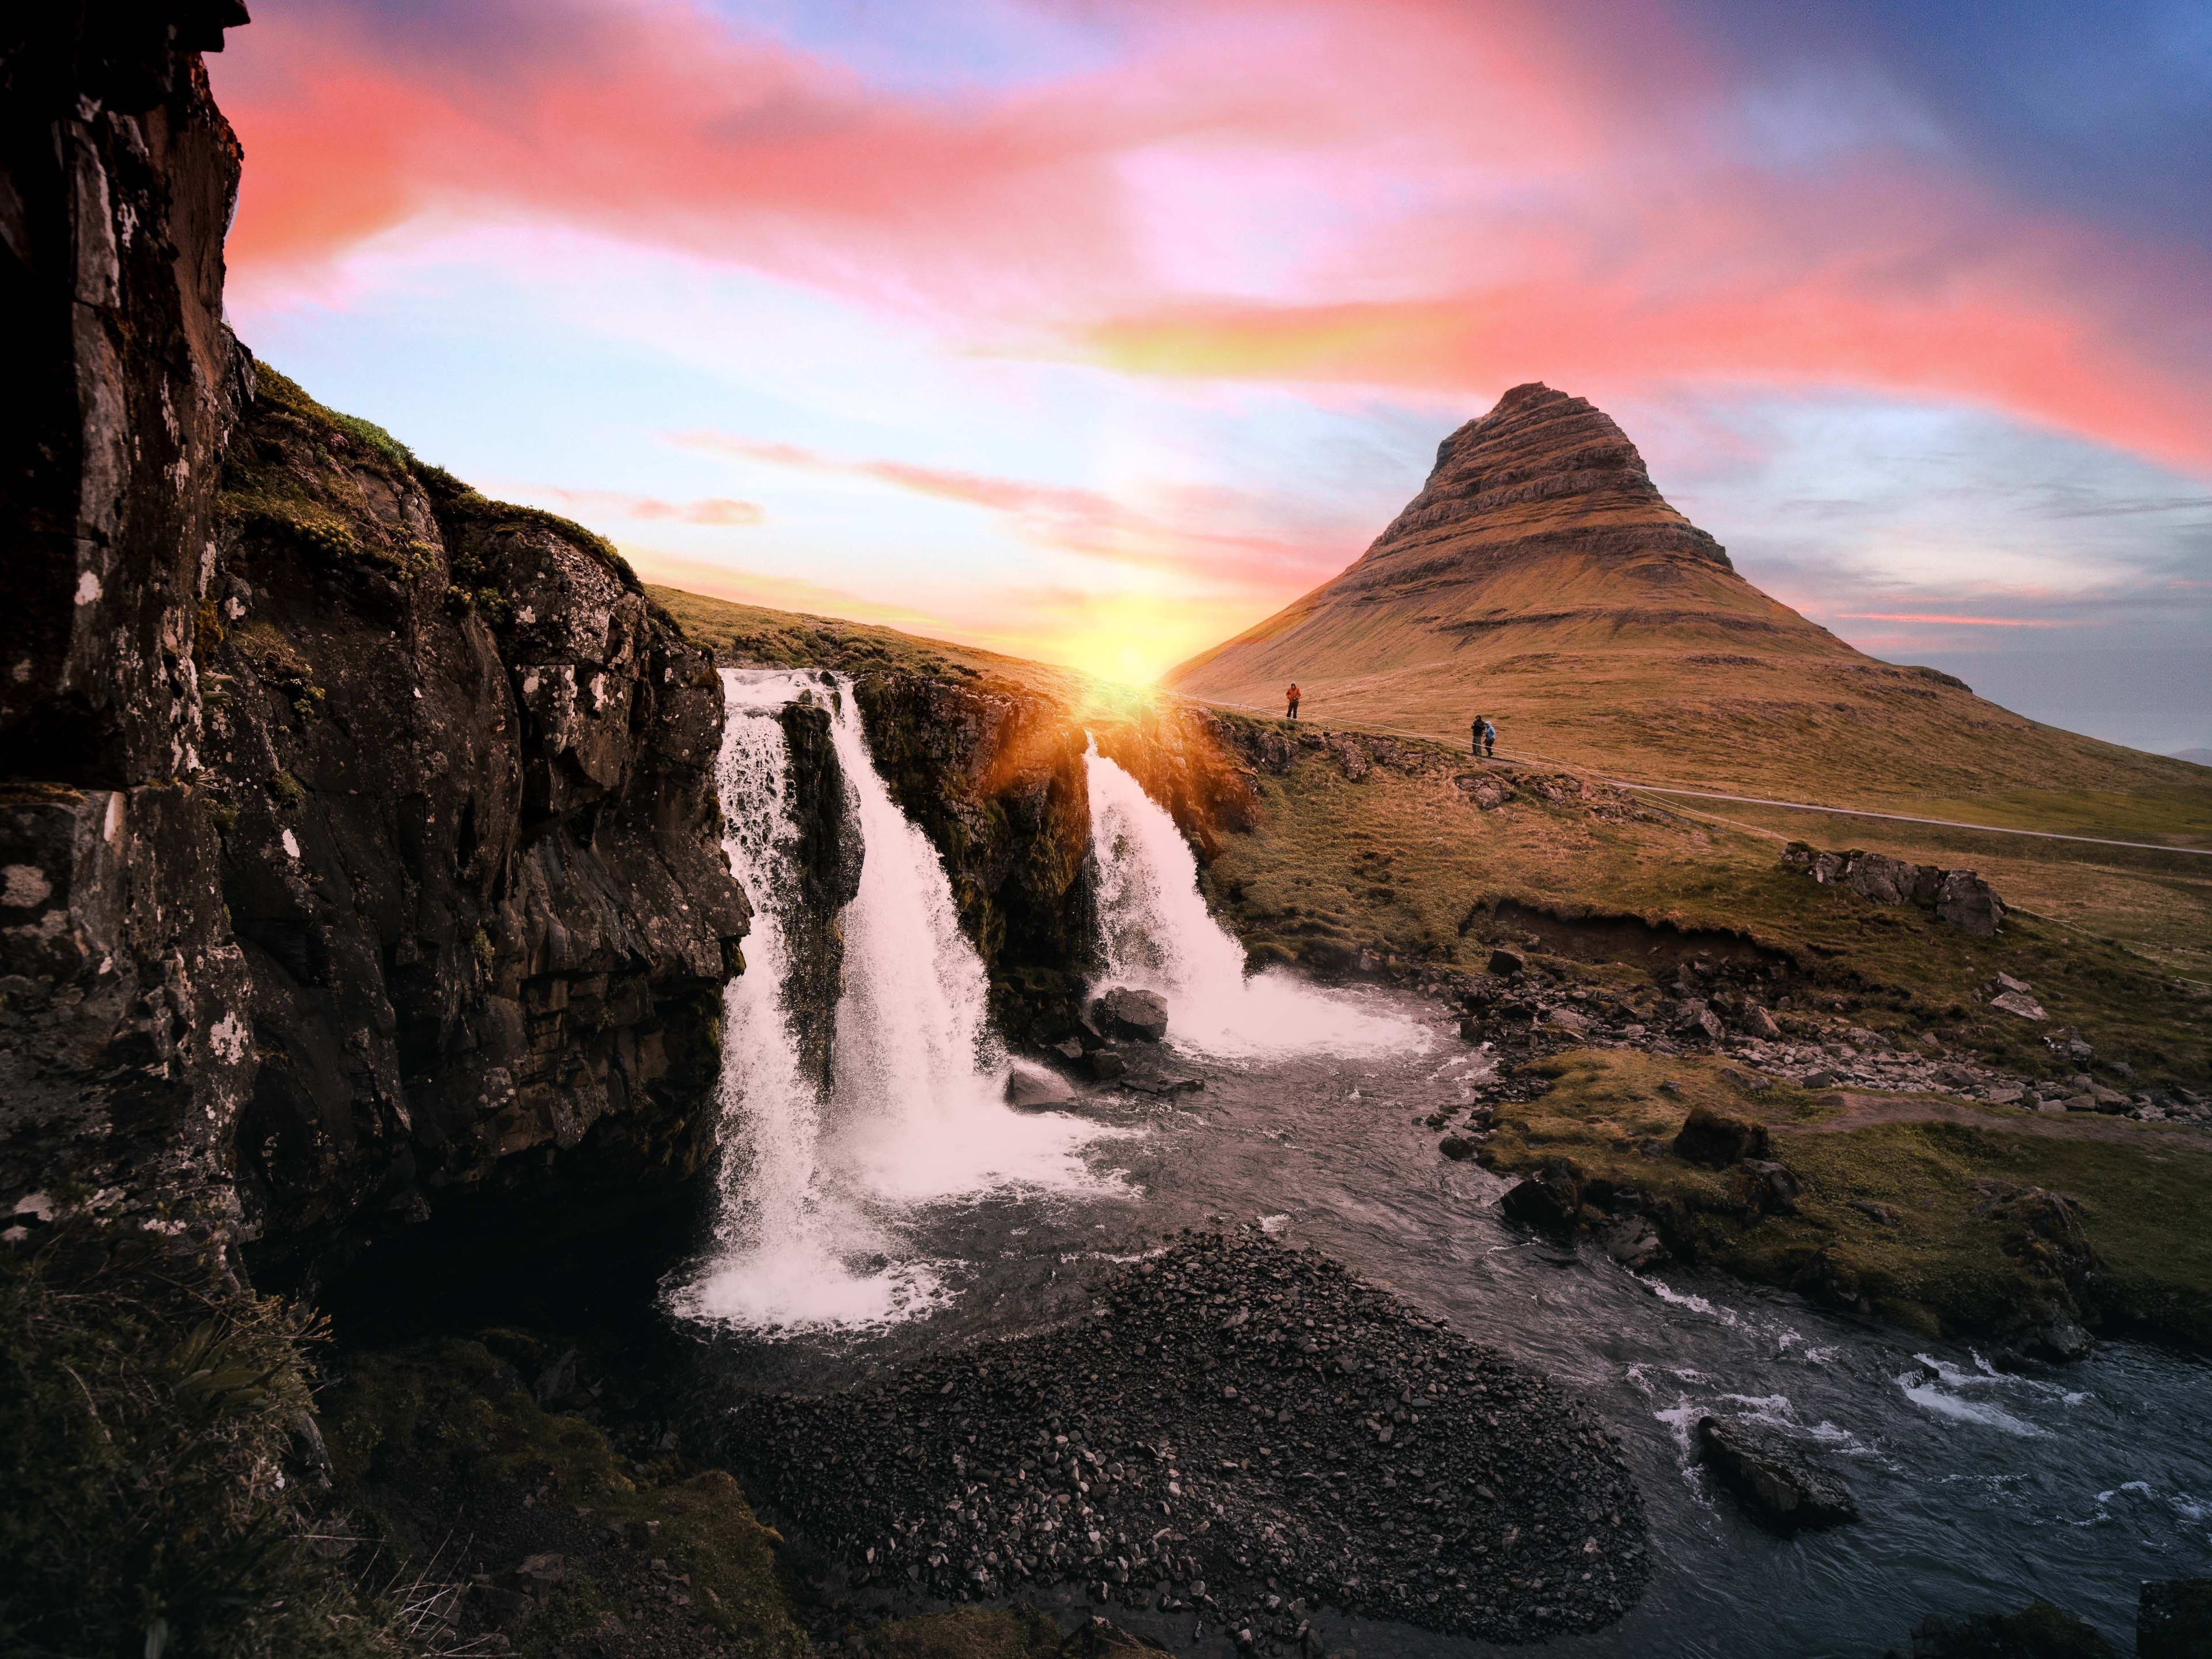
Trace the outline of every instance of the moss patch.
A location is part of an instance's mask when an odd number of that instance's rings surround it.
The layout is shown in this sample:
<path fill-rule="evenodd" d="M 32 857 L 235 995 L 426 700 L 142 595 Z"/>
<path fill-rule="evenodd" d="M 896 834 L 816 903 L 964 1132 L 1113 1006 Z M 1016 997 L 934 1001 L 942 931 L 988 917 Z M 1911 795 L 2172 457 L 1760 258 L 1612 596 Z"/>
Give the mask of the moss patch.
<path fill-rule="evenodd" d="M 1832 1133 L 1819 1127 L 1837 1114 L 1835 1100 L 1781 1085 L 1759 1088 L 1751 1076 L 1722 1060 L 1574 1048 L 1522 1068 L 1552 1085 L 1536 1099 L 1503 1105 L 1481 1162 L 1501 1174 L 1531 1173 L 1552 1158 L 1569 1158 L 1583 1180 L 1647 1195 L 1649 1209 L 1676 1255 L 1758 1279 L 1863 1305 L 1894 1322 L 1930 1332 L 1998 1332 L 2061 1310 L 2078 1296 L 2085 1315 L 2136 1322 L 2196 1346 L 2212 1346 L 2212 1150 L 2199 1134 L 2154 1128 L 2114 1139 L 2024 1133 L 1993 1110 L 1985 1127 L 1942 1121 L 1889 1122 Z M 1665 1150 L 1693 1104 L 1760 1120 L 1772 1129 L 1773 1156 L 1788 1165 L 1804 1188 L 1795 1213 L 1761 1213 L 1747 1201 L 1742 1174 L 1689 1164 Z M 2023 1240 L 2004 1195 L 2038 1188 L 2072 1200 L 2102 1267 L 2085 1285 L 2071 1286 Z"/>
<path fill-rule="evenodd" d="M 523 1581 L 520 1605 L 506 1597 L 498 1623 L 527 1650 L 549 1648 L 611 1611 L 632 1624 L 642 1617 L 712 1627 L 744 1655 L 796 1656 L 807 1651 L 779 1575 L 774 1534 L 758 1523 L 734 1480 L 720 1469 L 693 1470 L 671 1456 L 642 1466 L 620 1455 L 595 1425 L 544 1408 L 524 1385 L 514 1362 L 543 1363 L 536 1340 L 519 1332 L 489 1332 L 481 1340 L 451 1340 L 400 1352 L 361 1355 L 322 1399 L 325 1433 L 340 1492 L 397 1560 L 420 1563 L 456 1532 L 475 1539 L 495 1578 L 535 1557 L 559 1556 L 559 1577 L 541 1586 Z"/>

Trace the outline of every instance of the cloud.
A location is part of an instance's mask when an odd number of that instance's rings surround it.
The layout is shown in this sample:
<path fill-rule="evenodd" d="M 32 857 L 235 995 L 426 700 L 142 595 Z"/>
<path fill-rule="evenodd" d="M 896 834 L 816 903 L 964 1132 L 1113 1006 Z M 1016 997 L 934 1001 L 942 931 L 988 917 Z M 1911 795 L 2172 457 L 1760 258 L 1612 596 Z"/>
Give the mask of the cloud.
<path fill-rule="evenodd" d="M 2091 624 L 2084 618 L 2020 618 L 1969 616 L 1929 612 L 1837 612 L 1838 620 L 1847 620 L 1983 627 L 2039 629 L 2075 627 Z"/>
<path fill-rule="evenodd" d="M 529 500 L 555 501 L 572 514 L 584 518 L 645 522 L 666 522 L 708 526 L 745 526 L 764 523 L 768 513 L 761 503 L 726 497 L 709 497 L 675 502 L 648 495 L 605 489 L 578 489 L 544 483 L 495 483 L 490 488 Z"/>
<path fill-rule="evenodd" d="M 1159 489 L 1172 518 L 1138 509 L 1116 495 L 1088 488 L 1002 477 L 893 459 L 838 458 L 793 444 L 707 432 L 677 434 L 685 447 L 742 460 L 867 480 L 906 492 L 975 507 L 1003 517 L 1028 540 L 1085 558 L 1186 576 L 1204 586 L 1287 598 L 1341 570 L 1357 554 L 1361 544 L 1341 523 L 1260 528 L 1231 528 L 1218 520 L 1282 509 L 1280 505 L 1219 489 Z"/>
<path fill-rule="evenodd" d="M 1581 0 L 1291 0 L 1262 9 L 1230 0 L 1153 8 L 1104 0 L 1088 15 L 1111 49 L 1079 52 L 1058 72 L 973 85 L 872 81 L 840 56 L 833 30 L 794 42 L 674 0 L 493 0 L 455 9 L 377 0 L 302 0 L 245 30 L 215 71 L 250 156 L 232 258 L 248 271 L 309 265 L 408 223 L 541 216 L 738 264 L 940 317 L 949 337 L 1015 350 L 1073 350 L 1124 373 L 1370 384 L 1487 396 L 1522 378 L 1613 391 L 1717 377 L 1872 388 L 1975 401 L 2204 470 L 2212 469 L 2212 257 L 2185 211 L 2140 211 L 2164 179 L 2198 200 L 2179 163 L 2204 149 L 2204 104 L 2179 97 L 2190 59 L 2134 5 L 2116 31 L 2040 6 L 2017 18 L 1980 0 L 1938 30 L 1892 27 L 1875 8 L 1775 9 L 1703 0 L 1623 8 Z M 2093 87 L 2105 126 L 2068 148 L 2063 88 Z M 2115 219 L 2093 186 L 2127 161 L 2132 209 Z M 2079 175 L 2063 191 L 2028 189 L 2063 155 Z M 2115 104 L 2133 62 L 2141 106 Z"/>

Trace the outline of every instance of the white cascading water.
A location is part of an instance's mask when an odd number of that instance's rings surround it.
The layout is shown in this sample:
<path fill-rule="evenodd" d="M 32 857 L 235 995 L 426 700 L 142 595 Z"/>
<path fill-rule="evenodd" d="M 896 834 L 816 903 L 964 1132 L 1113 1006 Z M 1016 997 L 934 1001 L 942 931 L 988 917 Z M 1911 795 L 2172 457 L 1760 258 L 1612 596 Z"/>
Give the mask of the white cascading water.
<path fill-rule="evenodd" d="M 1157 992 L 1168 1004 L 1170 1042 L 1205 1054 L 1238 1060 L 1308 1051 L 1356 1055 L 1419 1048 L 1431 1041 L 1424 1027 L 1407 1019 L 1365 1012 L 1357 997 L 1315 987 L 1279 969 L 1248 975 L 1243 946 L 1211 915 L 1199 886 L 1196 858 L 1171 817 L 1125 769 L 1098 754 L 1093 744 L 1085 758 L 1106 964 L 1100 985 L 1127 985 Z"/>
<path fill-rule="evenodd" d="M 732 865 L 756 910 L 744 947 L 748 969 L 725 988 L 721 1206 L 714 1257 L 672 1300 L 678 1313 L 746 1328 L 795 1330 L 878 1326 L 926 1311 L 949 1294 L 939 1265 L 902 1247 L 917 1206 L 999 1188 L 1103 1190 L 1079 1154 L 1097 1127 L 1066 1115 L 1015 1112 L 1002 1103 L 1006 1066 L 988 1026 L 986 969 L 959 929 L 950 884 L 931 843 L 896 805 L 874 767 L 847 689 L 807 672 L 724 672 L 727 714 L 719 777 Z M 799 890 L 788 752 L 779 711 L 804 690 L 830 706 L 836 751 L 856 796 L 864 854 L 857 895 L 842 913 L 845 988 L 836 1011 L 831 1091 L 826 1101 L 805 1073 L 781 988 L 788 961 L 784 919 Z"/>

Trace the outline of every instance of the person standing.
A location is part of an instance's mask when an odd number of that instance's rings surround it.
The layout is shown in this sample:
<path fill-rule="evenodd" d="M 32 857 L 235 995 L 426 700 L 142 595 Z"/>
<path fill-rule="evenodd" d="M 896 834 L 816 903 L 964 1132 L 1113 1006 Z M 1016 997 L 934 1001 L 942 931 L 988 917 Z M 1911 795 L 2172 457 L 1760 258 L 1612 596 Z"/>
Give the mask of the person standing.
<path fill-rule="evenodd" d="M 1471 743 L 1473 757 L 1482 758 L 1484 750 L 1484 732 L 1486 722 L 1485 717 L 1479 714 L 1474 716 L 1471 723 Z"/>
<path fill-rule="evenodd" d="M 1493 724 L 1485 719 L 1480 723 L 1481 749 L 1486 758 L 1494 757 L 1494 753 L 1497 731 Z"/>
<path fill-rule="evenodd" d="M 1301 696 L 1300 687 L 1294 682 L 1288 686 L 1285 695 L 1287 705 L 1287 719 L 1294 721 L 1297 719 Z"/>

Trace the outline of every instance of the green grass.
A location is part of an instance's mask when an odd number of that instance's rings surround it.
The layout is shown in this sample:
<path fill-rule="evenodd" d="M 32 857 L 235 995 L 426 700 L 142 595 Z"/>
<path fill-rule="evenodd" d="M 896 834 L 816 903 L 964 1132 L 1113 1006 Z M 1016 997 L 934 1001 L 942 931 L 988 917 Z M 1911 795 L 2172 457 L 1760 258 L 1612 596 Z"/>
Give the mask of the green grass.
<path fill-rule="evenodd" d="M 297 1481 L 285 1478 L 294 1428 L 307 1413 L 313 1326 L 287 1304 L 243 1293 L 204 1261 L 117 1256 L 80 1238 L 34 1255 L 0 1254 L 0 1651 L 32 1656 L 125 1652 L 249 1659 L 394 1653 L 403 1650 L 392 1618 L 304 1541 L 316 1520 Z"/>
<path fill-rule="evenodd" d="M 2131 1126 L 2123 1139 L 2023 1133 L 1994 1110 L 1986 1127 L 1944 1121 L 1890 1122 L 1838 1132 L 1807 1132 L 1835 1113 L 1834 1100 L 1782 1085 L 1753 1089 L 1747 1073 L 1719 1060 L 1576 1048 L 1524 1067 L 1553 1085 L 1535 1100 L 1504 1106 L 1481 1161 L 1503 1174 L 1528 1173 L 1553 1158 L 1570 1158 L 1582 1174 L 1649 1194 L 1667 1211 L 1667 1231 L 1698 1261 L 1764 1282 L 1799 1285 L 1819 1258 L 1818 1283 L 1851 1285 L 1883 1317 L 1932 1334 L 2002 1330 L 2018 1310 L 2049 1300 L 2052 1286 L 2006 1250 L 2003 1228 L 1972 1212 L 1996 1192 L 2040 1187 L 2076 1200 L 2106 1276 L 2090 1294 L 2093 1310 L 2202 1348 L 2212 1345 L 2212 1147 L 2200 1133 Z M 1757 1215 L 1746 1211 L 1729 1175 L 1651 1152 L 1669 1144 L 1692 1107 L 1698 1104 L 1780 1127 L 1771 1144 L 1806 1188 L 1796 1215 Z M 1886 1208 L 1889 1222 L 1853 1207 L 1854 1200 Z"/>
<path fill-rule="evenodd" d="M 1495 939 L 1519 943 L 1517 930 L 1495 920 L 1500 899 L 1571 917 L 1621 915 L 1680 929 L 1740 934 L 1791 957 L 1812 982 L 1796 991 L 1802 1014 L 1844 1015 L 1877 1030 L 1939 1030 L 1948 1042 L 2033 1076 L 2073 1069 L 2041 1041 L 2057 1025 L 2079 1028 L 2106 1060 L 2126 1060 L 2143 1079 L 2203 1087 L 2212 1074 L 2212 1006 L 2152 957 L 2039 916 L 2014 914 L 1996 939 L 1975 939 L 1911 907 L 1883 907 L 1779 868 L 1778 842 L 1753 833 L 1665 814 L 1552 800 L 1524 781 L 1514 800 L 1485 811 L 1453 783 L 1469 766 L 1443 750 L 1403 742 L 1408 769 L 1377 764 L 1356 783 L 1329 752 L 1303 752 L 1284 776 L 1259 773 L 1260 821 L 1251 834 L 1229 836 L 1205 878 L 1211 898 L 1261 957 L 1340 969 L 1364 950 L 1373 960 L 1480 968 Z M 1983 990 L 2001 970 L 2033 984 L 2054 1024 L 2036 1027 L 1989 1009 Z"/>

